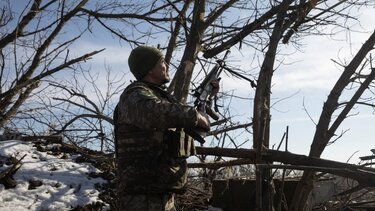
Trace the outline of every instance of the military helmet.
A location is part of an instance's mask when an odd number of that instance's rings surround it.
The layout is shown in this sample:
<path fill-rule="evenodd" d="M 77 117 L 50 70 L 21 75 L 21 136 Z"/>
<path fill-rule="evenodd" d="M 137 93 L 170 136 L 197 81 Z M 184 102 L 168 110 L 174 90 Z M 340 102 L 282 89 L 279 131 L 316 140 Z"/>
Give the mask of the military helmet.
<path fill-rule="evenodd" d="M 164 55 L 162 53 L 159 49 L 150 46 L 146 46 L 142 45 L 143 46 L 139 46 L 132 50 L 130 54 L 128 59 L 128 63 L 130 70 L 137 80 L 141 80 L 157 63 Z"/>

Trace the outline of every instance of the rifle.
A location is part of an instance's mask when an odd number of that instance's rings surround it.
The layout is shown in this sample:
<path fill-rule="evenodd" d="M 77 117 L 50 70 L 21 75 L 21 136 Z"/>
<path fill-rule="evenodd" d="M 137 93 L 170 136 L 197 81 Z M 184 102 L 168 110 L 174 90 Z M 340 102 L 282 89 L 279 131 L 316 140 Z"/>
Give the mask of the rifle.
<path fill-rule="evenodd" d="M 226 59 L 230 52 L 228 49 L 225 54 L 223 59 L 219 60 L 217 60 L 215 65 L 207 75 L 199 86 L 194 90 L 194 94 L 192 95 L 196 97 L 194 104 L 197 109 L 198 110 L 207 114 L 212 118 L 215 120 L 219 120 L 219 115 L 214 111 L 212 109 L 212 103 L 215 96 L 211 95 L 213 87 L 211 83 L 214 81 L 220 80 L 220 78 L 219 77 L 223 69 L 225 64 L 224 60 Z"/>
<path fill-rule="evenodd" d="M 215 96 L 212 96 L 212 91 L 213 89 L 212 82 L 220 80 L 219 77 L 223 69 L 225 64 L 224 60 L 226 59 L 230 52 L 228 49 L 225 54 L 223 59 L 217 60 L 215 65 L 210 71 L 199 86 L 195 89 L 193 95 L 196 99 L 194 105 L 198 111 L 205 113 L 213 119 L 218 121 L 219 116 L 212 108 L 212 103 Z M 204 139 L 206 136 L 206 132 L 198 129 L 193 130 L 189 132 L 191 136 L 202 144 L 206 141 Z"/>

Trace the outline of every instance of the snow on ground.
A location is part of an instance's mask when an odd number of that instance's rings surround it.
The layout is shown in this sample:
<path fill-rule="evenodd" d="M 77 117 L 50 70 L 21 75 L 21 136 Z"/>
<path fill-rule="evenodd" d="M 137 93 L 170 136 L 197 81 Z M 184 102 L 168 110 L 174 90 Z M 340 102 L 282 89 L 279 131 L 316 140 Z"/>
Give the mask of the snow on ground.
<path fill-rule="evenodd" d="M 14 211 L 23 210 L 69 210 L 78 206 L 83 206 L 95 202 L 102 202 L 98 197 L 99 191 L 94 188 L 94 185 L 98 183 L 101 184 L 107 182 L 101 178 L 89 178 L 87 173 L 100 171 L 88 163 L 79 163 L 74 162 L 75 155 L 68 155 L 66 159 L 61 158 L 61 156 L 54 156 L 49 153 L 37 151 L 33 144 L 21 141 L 13 140 L 11 141 L 4 141 L 0 142 L 0 159 L 13 156 L 18 159 L 25 155 L 24 159 L 21 161 L 22 165 L 14 175 L 17 184 L 15 188 L 5 189 L 4 185 L 0 184 L 0 211 L 10 210 Z M 42 185 L 33 189 L 29 190 L 29 180 L 34 180 L 41 181 Z M 4 164 L 0 166 L 0 173 L 11 166 Z M 49 145 L 46 147 L 54 147 L 54 145 Z"/>

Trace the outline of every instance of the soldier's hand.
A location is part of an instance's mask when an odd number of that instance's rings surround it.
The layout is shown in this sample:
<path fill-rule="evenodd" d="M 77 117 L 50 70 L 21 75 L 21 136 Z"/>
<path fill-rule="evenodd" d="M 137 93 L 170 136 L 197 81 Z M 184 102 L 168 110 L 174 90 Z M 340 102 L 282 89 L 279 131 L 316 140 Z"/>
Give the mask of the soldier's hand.
<path fill-rule="evenodd" d="M 197 126 L 208 132 L 209 130 L 210 132 L 210 123 L 208 115 L 205 113 L 198 111 L 197 120 L 198 118 Z"/>
<path fill-rule="evenodd" d="M 210 98 L 212 98 L 217 95 L 218 91 L 219 93 L 220 83 L 219 85 L 220 79 L 216 80 L 213 80 L 211 83 L 212 89 L 211 91 Z"/>

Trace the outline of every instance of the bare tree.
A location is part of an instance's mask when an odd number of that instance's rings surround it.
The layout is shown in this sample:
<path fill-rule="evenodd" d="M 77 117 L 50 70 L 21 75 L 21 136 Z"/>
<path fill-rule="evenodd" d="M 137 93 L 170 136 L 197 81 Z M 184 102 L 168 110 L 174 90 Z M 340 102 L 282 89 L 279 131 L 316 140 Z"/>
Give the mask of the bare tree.
<path fill-rule="evenodd" d="M 72 142 L 78 145 L 93 148 L 98 148 L 102 151 L 112 151 L 114 147 L 112 129 L 113 121 L 112 117 L 113 113 L 113 108 L 115 107 L 114 96 L 118 96 L 123 89 L 125 84 L 122 83 L 122 77 L 118 77 L 117 75 L 111 75 L 111 71 L 107 68 L 106 85 L 107 83 L 106 90 L 96 84 L 99 75 L 91 75 L 94 73 L 88 72 L 84 73 L 86 81 L 84 84 L 81 77 L 66 85 L 58 84 L 50 84 L 63 92 L 64 96 L 59 95 L 52 98 L 55 105 L 48 105 L 48 107 L 54 106 L 57 109 L 64 109 L 57 113 L 71 114 L 67 116 L 64 114 L 64 120 L 60 123 L 60 127 L 54 128 L 54 134 L 62 134 Z M 91 97 L 85 94 L 92 92 Z"/>
<path fill-rule="evenodd" d="M 31 56 L 27 57 L 25 62 L 15 63 L 16 74 L 14 83 L 3 83 L 5 75 L 1 73 L 2 85 L 8 90 L 0 93 L 0 109 L 4 115 L 2 122 L 14 115 L 14 112 L 34 88 L 35 84 L 48 75 L 83 60 L 98 52 L 95 52 L 69 60 L 68 45 L 79 39 L 79 34 L 75 38 L 47 48 L 60 31 L 63 25 L 75 17 L 85 20 L 87 24 L 84 32 L 98 25 L 108 31 L 108 36 L 113 36 L 132 47 L 143 44 L 157 44 L 161 49 L 166 51 L 166 59 L 175 73 L 168 90 L 175 95 L 180 102 L 187 103 L 191 86 L 196 84 L 202 77 L 193 77 L 198 71 L 229 48 L 235 49 L 239 52 L 251 50 L 261 58 L 259 70 L 254 77 L 258 79 L 253 102 L 254 107 L 252 119 L 251 125 L 253 129 L 252 140 L 256 150 L 257 176 L 257 210 L 272 210 L 272 189 L 264 181 L 272 181 L 270 171 L 263 165 L 271 163 L 263 155 L 270 144 L 271 88 L 273 73 L 278 65 L 277 59 L 281 50 L 280 45 L 288 43 L 298 44 L 298 40 L 308 35 L 332 33 L 324 31 L 324 26 L 346 27 L 340 23 L 353 18 L 349 12 L 351 7 L 371 5 L 372 1 L 366 0 L 353 1 L 347 0 L 317 0 L 247 1 L 243 0 L 213 1 L 203 0 L 197 1 L 183 0 L 165 1 L 152 0 L 134 3 L 130 1 L 90 1 L 86 0 L 67 6 L 64 1 L 50 1 L 42 6 L 39 1 L 35 1 L 26 18 L 21 20 L 18 29 L 1 39 L 3 43 L 11 37 L 15 40 L 42 32 L 42 39 L 30 45 L 38 50 Z M 310 155 L 318 158 L 336 130 L 363 92 L 370 84 L 373 76 L 356 70 L 373 46 L 371 37 L 366 46 L 345 70 L 337 85 L 333 89 L 326 103 L 314 137 Z M 109 113 L 102 112 L 104 107 L 99 107 L 80 90 L 73 90 L 69 87 L 56 85 L 67 94 L 64 98 L 55 98 L 55 100 L 82 108 L 81 113 L 70 113 L 74 115 L 58 129 L 66 132 L 69 127 L 80 120 L 92 119 L 87 124 L 102 126 L 101 120 L 110 122 Z M 27 33 L 19 33 L 29 19 L 46 17 L 38 14 L 55 4 L 59 7 L 56 19 Z M 296 193 L 293 209 L 299 210 L 304 206 L 304 200 L 311 190 L 310 186 L 301 185 L 305 181 L 311 181 L 313 173 L 306 173 Z M 353 82 L 360 83 L 358 91 L 348 103 L 338 104 L 338 99 L 343 89 Z M 3 73 L 9 65 L 4 63 L 14 50 L 10 49 L 1 53 Z M 337 117 L 332 125 L 333 115 L 339 104 L 343 106 L 342 114 Z M 46 74 L 32 80 L 36 68 Z M 1 23 L 7 23 L 11 16 L 3 12 Z M 238 141 L 226 134 L 221 137 L 234 143 Z M 58 61 L 63 61 L 62 65 L 52 68 Z M 76 97 L 82 100 L 79 104 L 71 97 Z M 198 60 L 200 53 L 206 60 Z M 16 45 L 11 41 L 15 47 L 29 44 Z M 9 107 L 13 101 L 14 109 Z M 19 100 L 11 101 L 17 96 Z M 223 116 L 229 120 L 231 116 Z M 13 56 L 16 62 L 18 57 Z M 269 187 L 262 188 L 264 184 Z M 96 123 L 93 119 L 100 120 Z"/>
<path fill-rule="evenodd" d="M 375 43 L 375 31 L 362 46 L 350 63 L 344 66 L 344 70 L 340 77 L 331 91 L 325 103 L 317 125 L 310 151 L 309 156 L 314 157 L 320 157 L 325 148 L 336 133 L 337 129 L 346 118 L 353 107 L 360 99 L 365 90 L 369 88 L 375 77 L 375 70 L 372 66 L 373 61 L 369 60 L 363 64 L 369 52 L 374 49 Z M 291 209 L 296 210 L 301 210 L 305 204 L 308 194 L 312 189 L 312 184 L 314 173 L 310 171 L 306 171 L 303 176 L 296 191 Z M 359 83 L 358 87 L 350 100 L 344 103 L 341 109 L 339 101 L 341 95 L 346 87 L 350 86 L 354 82 Z M 369 74 L 361 74 L 366 66 L 366 63 L 371 65 L 370 72 Z M 334 114 L 335 110 L 339 112 L 335 118 Z M 357 76 L 361 75 L 361 77 Z"/>
<path fill-rule="evenodd" d="M 2 32 L 0 40 L 1 57 L 0 88 L 0 127 L 3 127 L 17 112 L 23 103 L 27 100 L 30 95 L 40 84 L 43 79 L 65 69 L 72 68 L 74 64 L 87 60 L 87 59 L 101 51 L 95 51 L 76 57 L 72 57 L 69 53 L 69 46 L 81 36 L 81 32 L 67 39 L 60 37 L 64 28 L 73 18 L 78 16 L 81 8 L 88 2 L 85 0 L 69 4 L 64 1 L 60 3 L 54 0 L 43 2 L 41 0 L 29 1 L 19 16 L 16 14 L 11 6 L 13 2 L 7 1 L 3 1 L 1 11 L 1 24 Z"/>

